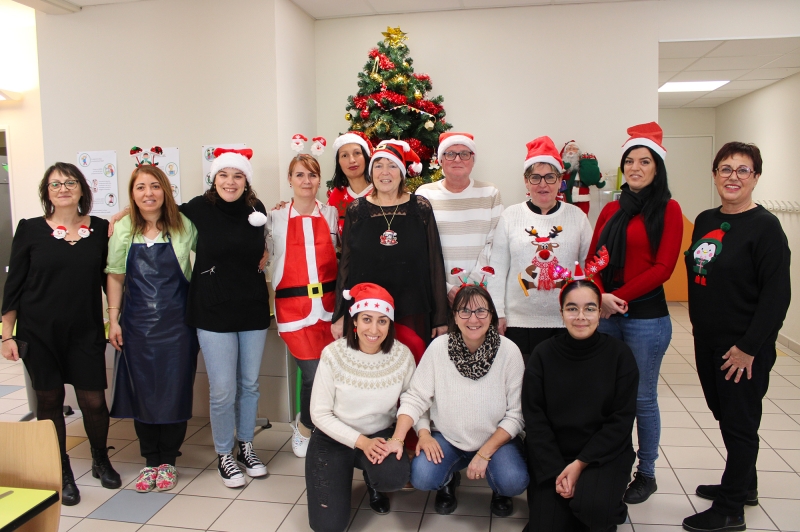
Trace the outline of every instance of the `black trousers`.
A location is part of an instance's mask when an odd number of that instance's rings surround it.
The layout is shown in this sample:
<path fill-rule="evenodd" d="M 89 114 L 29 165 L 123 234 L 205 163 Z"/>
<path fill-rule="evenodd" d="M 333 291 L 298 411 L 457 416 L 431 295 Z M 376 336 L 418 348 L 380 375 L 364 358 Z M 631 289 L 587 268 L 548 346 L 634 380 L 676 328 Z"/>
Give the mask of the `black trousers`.
<path fill-rule="evenodd" d="M 522 354 L 525 363 L 529 356 L 538 344 L 565 330 L 564 328 L 538 328 L 516 327 L 507 327 L 506 331 L 504 336 L 515 343 L 520 350 Z"/>
<path fill-rule="evenodd" d="M 177 457 L 181 455 L 180 448 L 184 440 L 187 430 L 187 421 L 168 424 L 149 424 L 134 420 L 134 426 L 139 442 L 141 455 L 145 458 L 147 467 L 157 467 L 163 464 L 175 465 Z"/>
<path fill-rule="evenodd" d="M 529 513 L 529 523 L 525 530 L 531 532 L 598 532 L 615 529 L 616 525 L 624 523 L 627 516 L 627 505 L 621 500 L 630 480 L 631 469 L 635 459 L 635 453 L 631 447 L 612 461 L 602 466 L 588 466 L 581 474 L 576 485 L 574 497 L 568 500 L 555 492 L 555 478 L 537 484 L 531 482 L 528 489 Z"/>
<path fill-rule="evenodd" d="M 301 381 L 300 406 L 300 420 L 303 425 L 310 429 L 314 428 L 310 413 L 310 403 L 313 384 L 320 359 L 306 360 L 294 359 L 302 372 Z"/>
<path fill-rule="evenodd" d="M 354 467 L 363 470 L 365 480 L 369 486 L 381 492 L 398 491 L 406 485 L 410 477 L 410 462 L 404 451 L 400 461 L 393 455 L 388 456 L 381 464 L 372 464 L 361 450 L 348 447 L 334 440 L 317 428 L 312 434 L 305 463 L 309 524 L 314 532 L 343 532 L 347 527 L 350 519 L 351 493 Z M 388 428 L 369 437 L 390 438 L 394 432 L 393 428 Z"/>
<path fill-rule="evenodd" d="M 725 361 L 721 358 L 732 345 L 719 345 L 711 339 L 707 340 L 695 336 L 695 357 L 698 374 L 708 407 L 718 422 L 727 452 L 726 466 L 722 476 L 719 494 L 712 506 L 716 511 L 725 515 L 743 515 L 747 490 L 757 489 L 756 465 L 759 448 L 758 432 L 762 415 L 762 401 L 768 389 L 770 372 L 775 363 L 777 355 L 774 343 L 764 346 L 755 356 L 752 368 L 752 379 L 748 380 L 745 372 L 737 384 L 733 377 L 726 382 L 725 373 L 719 369 Z"/>

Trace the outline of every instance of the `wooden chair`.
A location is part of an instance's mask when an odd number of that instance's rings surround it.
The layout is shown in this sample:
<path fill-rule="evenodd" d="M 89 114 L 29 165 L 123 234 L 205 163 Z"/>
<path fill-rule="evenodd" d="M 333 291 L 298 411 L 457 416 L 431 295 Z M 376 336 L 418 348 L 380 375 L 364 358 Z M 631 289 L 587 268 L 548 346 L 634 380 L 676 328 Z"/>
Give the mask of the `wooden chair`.
<path fill-rule="evenodd" d="M 25 422 L 0 422 L 0 486 L 11 486 L 25 488 L 57 490 L 60 500 L 29 521 L 18 530 L 24 532 L 58 532 L 61 509 L 60 499 L 62 486 L 61 461 L 56 431 L 53 422 L 49 420 Z"/>

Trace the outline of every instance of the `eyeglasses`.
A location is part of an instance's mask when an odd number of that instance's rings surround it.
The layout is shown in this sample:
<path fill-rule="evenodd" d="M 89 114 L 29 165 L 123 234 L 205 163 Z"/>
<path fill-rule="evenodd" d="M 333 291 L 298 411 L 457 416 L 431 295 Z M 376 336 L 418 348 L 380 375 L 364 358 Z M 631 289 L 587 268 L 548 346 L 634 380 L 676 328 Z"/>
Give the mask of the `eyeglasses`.
<path fill-rule="evenodd" d="M 597 317 L 599 311 L 598 307 L 592 305 L 581 309 L 576 306 L 567 307 L 563 309 L 563 313 L 567 318 L 572 319 L 576 319 L 582 312 L 585 319 L 592 319 Z"/>
<path fill-rule="evenodd" d="M 63 185 L 67 190 L 71 190 L 75 189 L 78 185 L 78 180 L 68 180 L 62 183 L 57 181 L 49 182 L 47 186 L 52 191 L 58 191 Z"/>
<path fill-rule="evenodd" d="M 545 175 L 533 174 L 525 175 L 524 178 L 529 184 L 536 185 L 540 184 L 543 178 L 546 184 L 555 184 L 560 176 L 554 173 L 549 173 Z"/>
<path fill-rule="evenodd" d="M 470 151 L 464 151 L 458 152 L 452 151 L 448 151 L 443 153 L 444 158 L 449 161 L 454 161 L 457 156 L 463 161 L 469 161 L 474 153 Z"/>
<path fill-rule="evenodd" d="M 478 319 L 485 319 L 489 316 L 490 312 L 487 308 L 480 308 L 473 310 L 466 308 L 462 308 L 457 311 L 458 316 L 462 319 L 466 320 L 470 319 L 473 312 Z"/>
<path fill-rule="evenodd" d="M 725 165 L 717 168 L 716 173 L 721 177 L 725 178 L 729 178 L 735 172 L 738 179 L 743 180 L 747 179 L 754 173 L 753 169 L 743 165 L 738 167 L 735 169 L 729 166 Z"/>

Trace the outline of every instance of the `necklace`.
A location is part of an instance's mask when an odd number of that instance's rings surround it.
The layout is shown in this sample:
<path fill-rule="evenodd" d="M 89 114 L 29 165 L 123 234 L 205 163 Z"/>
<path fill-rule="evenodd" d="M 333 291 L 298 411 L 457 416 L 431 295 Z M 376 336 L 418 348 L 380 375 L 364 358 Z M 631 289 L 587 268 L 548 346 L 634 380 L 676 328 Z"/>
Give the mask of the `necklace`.
<path fill-rule="evenodd" d="M 73 245 L 81 239 L 89 237 L 94 230 L 85 225 L 80 225 L 80 226 L 77 232 L 79 239 L 77 240 L 66 240 L 65 237 L 69 232 L 65 226 L 59 225 L 53 230 L 51 234 L 54 238 L 68 242 Z"/>
<path fill-rule="evenodd" d="M 391 220 L 387 219 L 387 218 L 382 205 L 378 204 L 382 215 L 387 224 L 387 230 L 383 232 L 380 238 L 380 244 L 386 246 L 392 246 L 397 245 L 397 233 L 391 229 L 391 225 L 398 210 L 399 204 L 395 207 Z"/>

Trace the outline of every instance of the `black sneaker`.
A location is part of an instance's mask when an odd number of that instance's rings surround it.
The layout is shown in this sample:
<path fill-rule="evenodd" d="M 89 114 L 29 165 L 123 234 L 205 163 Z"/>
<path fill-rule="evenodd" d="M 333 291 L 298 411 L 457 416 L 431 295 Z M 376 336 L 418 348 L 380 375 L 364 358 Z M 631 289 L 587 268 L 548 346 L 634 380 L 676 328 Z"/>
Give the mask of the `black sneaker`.
<path fill-rule="evenodd" d="M 696 495 L 701 498 L 714 501 L 719 493 L 720 485 L 698 485 L 696 489 Z M 758 506 L 758 491 L 757 490 L 748 490 L 744 504 L 751 506 Z"/>
<path fill-rule="evenodd" d="M 628 504 L 638 504 L 646 501 L 651 495 L 657 491 L 657 486 L 655 478 L 651 478 L 636 472 L 634 475 L 634 479 L 628 487 L 623 497 L 623 501 Z"/>
<path fill-rule="evenodd" d="M 719 532 L 742 531 L 746 530 L 746 525 L 744 515 L 734 516 L 726 516 L 717 512 L 712 507 L 707 510 L 684 519 L 682 524 L 684 529 L 691 532 Z"/>
<path fill-rule="evenodd" d="M 225 486 L 231 488 L 241 487 L 245 485 L 246 481 L 242 472 L 230 453 L 217 455 L 219 459 L 218 468 L 219 474 Z"/>
<path fill-rule="evenodd" d="M 245 468 L 247 474 L 251 477 L 261 477 L 267 475 L 267 467 L 258 457 L 253 448 L 252 442 L 239 442 L 238 447 L 238 453 L 237 460 L 241 466 Z"/>

